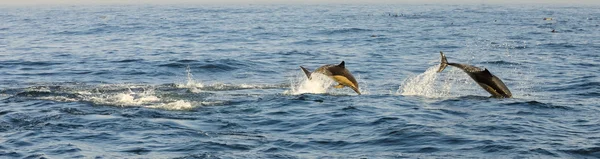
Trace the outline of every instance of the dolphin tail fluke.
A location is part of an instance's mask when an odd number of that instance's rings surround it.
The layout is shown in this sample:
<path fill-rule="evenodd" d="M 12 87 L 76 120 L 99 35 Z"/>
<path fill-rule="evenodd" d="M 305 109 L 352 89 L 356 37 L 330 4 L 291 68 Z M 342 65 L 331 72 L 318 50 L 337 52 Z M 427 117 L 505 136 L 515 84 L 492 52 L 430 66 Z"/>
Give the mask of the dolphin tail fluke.
<path fill-rule="evenodd" d="M 310 81 L 311 79 L 311 72 L 309 71 L 305 68 L 301 66 L 300 67 L 305 74 Z"/>
<path fill-rule="evenodd" d="M 440 50 L 441 57 L 441 61 L 440 66 L 437 72 L 438 72 L 438 73 L 443 71 L 448 65 L 447 59 L 446 58 L 443 52 L 441 51 Z"/>

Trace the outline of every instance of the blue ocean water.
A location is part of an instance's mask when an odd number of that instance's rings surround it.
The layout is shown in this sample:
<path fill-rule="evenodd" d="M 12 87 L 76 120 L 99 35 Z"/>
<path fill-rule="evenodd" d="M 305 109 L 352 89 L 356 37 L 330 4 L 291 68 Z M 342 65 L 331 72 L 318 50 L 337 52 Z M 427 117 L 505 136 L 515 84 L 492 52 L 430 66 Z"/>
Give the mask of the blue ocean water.
<path fill-rule="evenodd" d="M 233 5 L 226 6 L 204 5 L 98 5 L 94 6 L 59 6 L 3 7 L 0 11 L 0 158 L 600 158 L 600 76 L 600 6 L 468 5 Z M 439 51 L 444 51 L 450 62 L 465 63 L 485 68 L 502 79 L 511 90 L 514 98 L 504 99 L 492 98 L 461 70 L 450 67 L 441 73 L 435 73 L 439 63 Z M 314 69 L 324 64 L 336 64 L 343 61 L 356 78 L 364 95 L 358 95 L 348 88 L 330 88 L 334 83 L 326 78 L 308 81 L 298 66 Z"/>

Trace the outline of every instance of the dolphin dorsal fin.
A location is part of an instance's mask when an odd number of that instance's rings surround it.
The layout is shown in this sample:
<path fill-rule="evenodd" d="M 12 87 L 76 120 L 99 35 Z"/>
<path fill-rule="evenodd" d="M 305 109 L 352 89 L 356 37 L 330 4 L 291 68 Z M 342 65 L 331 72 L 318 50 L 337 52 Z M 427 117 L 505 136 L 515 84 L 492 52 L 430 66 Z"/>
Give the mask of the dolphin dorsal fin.
<path fill-rule="evenodd" d="M 337 66 L 344 68 L 345 68 L 345 62 L 343 61 Z"/>
<path fill-rule="evenodd" d="M 487 75 L 491 76 L 489 77 L 493 76 L 489 71 L 489 69 L 488 71 L 486 67 L 484 70 L 485 71 L 481 71 Z"/>

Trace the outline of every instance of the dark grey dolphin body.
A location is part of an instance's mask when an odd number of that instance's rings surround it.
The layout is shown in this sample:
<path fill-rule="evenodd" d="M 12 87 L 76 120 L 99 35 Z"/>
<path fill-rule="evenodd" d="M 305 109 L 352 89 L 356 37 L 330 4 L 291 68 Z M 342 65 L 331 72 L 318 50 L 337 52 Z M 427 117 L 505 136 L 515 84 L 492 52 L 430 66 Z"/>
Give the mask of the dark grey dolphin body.
<path fill-rule="evenodd" d="M 511 92 L 501 80 L 497 77 L 490 73 L 487 69 L 483 69 L 473 66 L 465 64 L 453 63 L 448 63 L 446 58 L 444 54 L 440 50 L 441 58 L 441 64 L 437 72 L 442 72 L 448 65 L 456 67 L 462 69 L 466 73 L 485 90 L 490 93 L 492 97 L 499 98 L 511 98 L 512 96 Z"/>
<path fill-rule="evenodd" d="M 335 81 L 339 83 L 339 84 L 334 87 L 337 88 L 342 88 L 345 86 L 352 88 L 354 91 L 360 95 L 359 87 L 357 82 L 353 76 L 345 67 L 345 63 L 343 60 L 340 64 L 336 65 L 333 64 L 327 65 L 322 66 L 318 68 L 313 72 L 308 71 L 307 69 L 301 66 L 300 67 L 309 79 L 312 79 L 311 76 L 312 73 L 321 73 L 329 77 Z"/>

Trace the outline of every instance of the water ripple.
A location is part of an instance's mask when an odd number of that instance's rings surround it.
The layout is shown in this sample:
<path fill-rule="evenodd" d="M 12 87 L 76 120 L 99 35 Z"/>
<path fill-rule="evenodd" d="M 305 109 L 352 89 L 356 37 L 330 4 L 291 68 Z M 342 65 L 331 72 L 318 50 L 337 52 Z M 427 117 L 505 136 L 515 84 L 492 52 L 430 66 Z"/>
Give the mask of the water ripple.
<path fill-rule="evenodd" d="M 458 5 L 271 5 L 207 6 L 187 4 L 183 5 L 104 5 L 68 6 L 2 7 L 3 16 L 0 20 L 0 75 L 0 158 L 381 158 L 564 158 L 598 158 L 600 144 L 597 99 L 599 90 L 598 63 L 598 8 L 589 7 Z M 492 67 L 495 74 L 500 75 L 516 98 L 494 99 L 461 70 L 451 67 L 438 74 L 439 50 L 452 54 L 453 62 Z M 363 95 L 357 95 L 349 88 L 333 88 L 337 83 L 329 77 L 315 74 L 308 80 L 298 66 L 313 68 L 342 61 L 359 83 Z"/>

